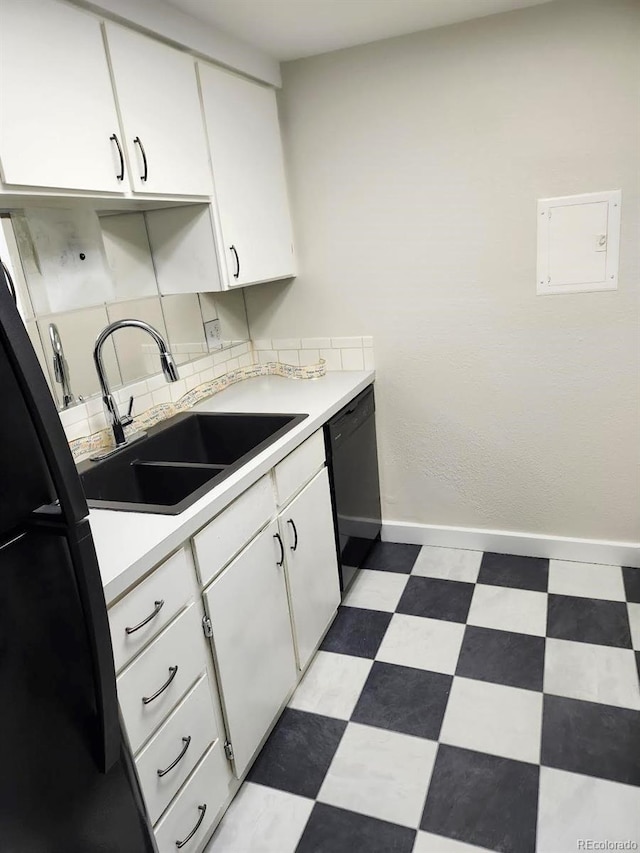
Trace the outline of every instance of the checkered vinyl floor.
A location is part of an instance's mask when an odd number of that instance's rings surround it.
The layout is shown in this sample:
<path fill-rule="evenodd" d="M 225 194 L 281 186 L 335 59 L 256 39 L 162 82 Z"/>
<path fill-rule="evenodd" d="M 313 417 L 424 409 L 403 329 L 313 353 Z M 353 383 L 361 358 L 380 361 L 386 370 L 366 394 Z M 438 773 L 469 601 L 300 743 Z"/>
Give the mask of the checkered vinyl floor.
<path fill-rule="evenodd" d="M 640 842 L 640 569 L 519 557 L 461 550 L 380 543 L 349 593 L 319 652 L 206 850 L 210 853 L 456 853 L 487 850 L 509 853 L 567 853 L 580 849 L 579 840 Z"/>

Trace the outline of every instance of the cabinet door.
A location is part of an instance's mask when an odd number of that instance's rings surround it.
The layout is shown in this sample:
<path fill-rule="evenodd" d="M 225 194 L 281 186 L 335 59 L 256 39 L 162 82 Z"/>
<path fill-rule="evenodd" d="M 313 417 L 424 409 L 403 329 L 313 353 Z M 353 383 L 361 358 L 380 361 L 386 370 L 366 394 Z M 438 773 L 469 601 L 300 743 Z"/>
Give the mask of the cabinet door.
<path fill-rule="evenodd" d="M 271 89 L 200 62 L 199 69 L 206 124 L 213 169 L 215 189 L 228 286 L 238 286 L 295 275 L 291 227 L 275 92 Z"/>
<path fill-rule="evenodd" d="M 282 539 L 285 545 L 288 580 L 299 665 L 302 670 L 309 661 L 340 602 L 340 594 L 333 519 L 327 469 L 323 468 L 282 513 L 279 519 Z"/>
<path fill-rule="evenodd" d="M 241 776 L 296 681 L 295 659 L 288 604 L 284 568 L 278 565 L 279 549 L 274 537 L 278 530 L 276 521 L 260 533 L 205 591 L 204 596 L 213 631 L 212 640 L 227 728 L 233 748 L 236 773 Z"/>
<path fill-rule="evenodd" d="M 208 196 L 211 192 L 211 176 L 194 60 L 190 56 L 126 28 L 109 23 L 105 25 L 117 100 L 122 118 L 134 192 Z"/>
<path fill-rule="evenodd" d="M 0 154 L 3 181 L 7 184 L 90 191 L 121 192 L 129 187 L 125 180 L 118 180 L 120 160 L 114 134 L 121 143 L 117 114 L 99 21 L 88 13 L 52 0 L 2 0 L 0 20 Z"/>

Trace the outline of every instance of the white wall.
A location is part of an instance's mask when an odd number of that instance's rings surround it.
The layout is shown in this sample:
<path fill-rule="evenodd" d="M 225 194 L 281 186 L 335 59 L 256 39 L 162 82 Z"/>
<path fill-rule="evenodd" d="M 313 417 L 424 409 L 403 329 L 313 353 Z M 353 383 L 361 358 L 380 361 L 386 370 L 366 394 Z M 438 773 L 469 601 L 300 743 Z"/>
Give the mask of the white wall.
<path fill-rule="evenodd" d="M 285 64 L 282 108 L 300 271 L 297 281 L 249 288 L 246 293 L 252 337 L 370 334 L 374 336 L 384 518 L 392 520 L 624 541 L 640 540 L 639 319 L 638 103 L 640 4 L 634 0 L 559 0 L 550 4 Z M 536 297 L 536 198 L 619 188 L 623 193 L 619 292 Z"/>

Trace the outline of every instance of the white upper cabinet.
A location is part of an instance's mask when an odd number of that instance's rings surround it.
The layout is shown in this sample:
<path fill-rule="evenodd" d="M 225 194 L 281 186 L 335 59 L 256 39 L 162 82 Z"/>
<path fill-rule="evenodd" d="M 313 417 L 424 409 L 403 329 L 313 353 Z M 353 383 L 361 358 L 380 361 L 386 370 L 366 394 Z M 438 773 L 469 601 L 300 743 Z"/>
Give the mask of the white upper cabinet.
<path fill-rule="evenodd" d="M 275 92 L 271 89 L 204 63 L 198 63 L 201 87 L 214 178 L 217 219 L 223 251 L 223 270 L 227 287 L 241 286 L 295 275 L 291 225 Z"/>
<path fill-rule="evenodd" d="M 121 115 L 132 188 L 139 193 L 173 195 L 208 196 L 211 192 L 211 176 L 194 62 L 193 58 L 152 39 L 118 25 L 107 23 L 105 28 L 117 101 Z"/>
<path fill-rule="evenodd" d="M 10 185 L 116 193 L 128 190 L 126 175 L 123 180 L 117 144 L 121 142 L 117 115 L 99 20 L 90 14 L 67 5 L 46 0 L 2 0 L 0 7 L 0 155 L 3 182 Z"/>

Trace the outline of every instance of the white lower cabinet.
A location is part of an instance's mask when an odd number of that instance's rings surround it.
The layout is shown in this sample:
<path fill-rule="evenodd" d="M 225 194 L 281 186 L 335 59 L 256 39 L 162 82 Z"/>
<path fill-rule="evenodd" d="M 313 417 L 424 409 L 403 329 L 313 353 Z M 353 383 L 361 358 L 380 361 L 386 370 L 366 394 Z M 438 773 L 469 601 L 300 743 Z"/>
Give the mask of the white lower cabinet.
<path fill-rule="evenodd" d="M 325 463 L 323 434 L 320 429 L 204 526 L 186 544 L 110 608 L 115 658 L 121 670 L 116 681 L 121 709 L 160 853 L 181 849 L 201 853 L 221 811 L 228 802 L 319 645 L 341 602 L 329 478 Z M 198 599 L 201 586 L 204 605 Z"/>
<path fill-rule="evenodd" d="M 136 758 L 136 765 L 151 822 L 155 823 L 194 768 L 205 751 L 219 736 L 207 677 L 203 676 Z"/>
<path fill-rule="evenodd" d="M 285 544 L 287 575 L 299 669 L 304 669 L 317 647 L 336 611 L 340 601 L 340 593 L 332 509 L 327 469 L 323 468 L 314 478 L 281 513 L 278 520 L 282 540 Z"/>
<path fill-rule="evenodd" d="M 120 671 L 132 659 L 183 609 L 194 599 L 194 586 L 184 582 L 192 568 L 190 557 L 184 546 L 161 565 L 147 578 L 109 610 L 109 619 L 116 670 Z"/>
<path fill-rule="evenodd" d="M 296 680 L 296 666 L 287 595 L 284 566 L 280 564 L 280 552 L 277 540 L 278 528 L 275 520 L 253 540 L 204 592 L 205 604 L 212 626 L 212 640 L 222 702 L 229 736 L 233 749 L 236 774 L 241 776 L 286 699 Z"/>
<path fill-rule="evenodd" d="M 206 669 L 205 651 L 201 642 L 193 642 L 202 638 L 199 610 L 193 603 L 139 656 L 117 678 L 118 696 L 132 750 L 136 752 L 163 721 L 167 715 Z"/>
<path fill-rule="evenodd" d="M 202 844 L 206 840 L 218 812 L 228 796 L 228 777 L 227 762 L 220 738 L 208 751 L 180 793 L 173 802 L 155 828 L 155 836 L 159 853 L 176 853 L 177 849 L 189 853 L 202 850 Z"/>

